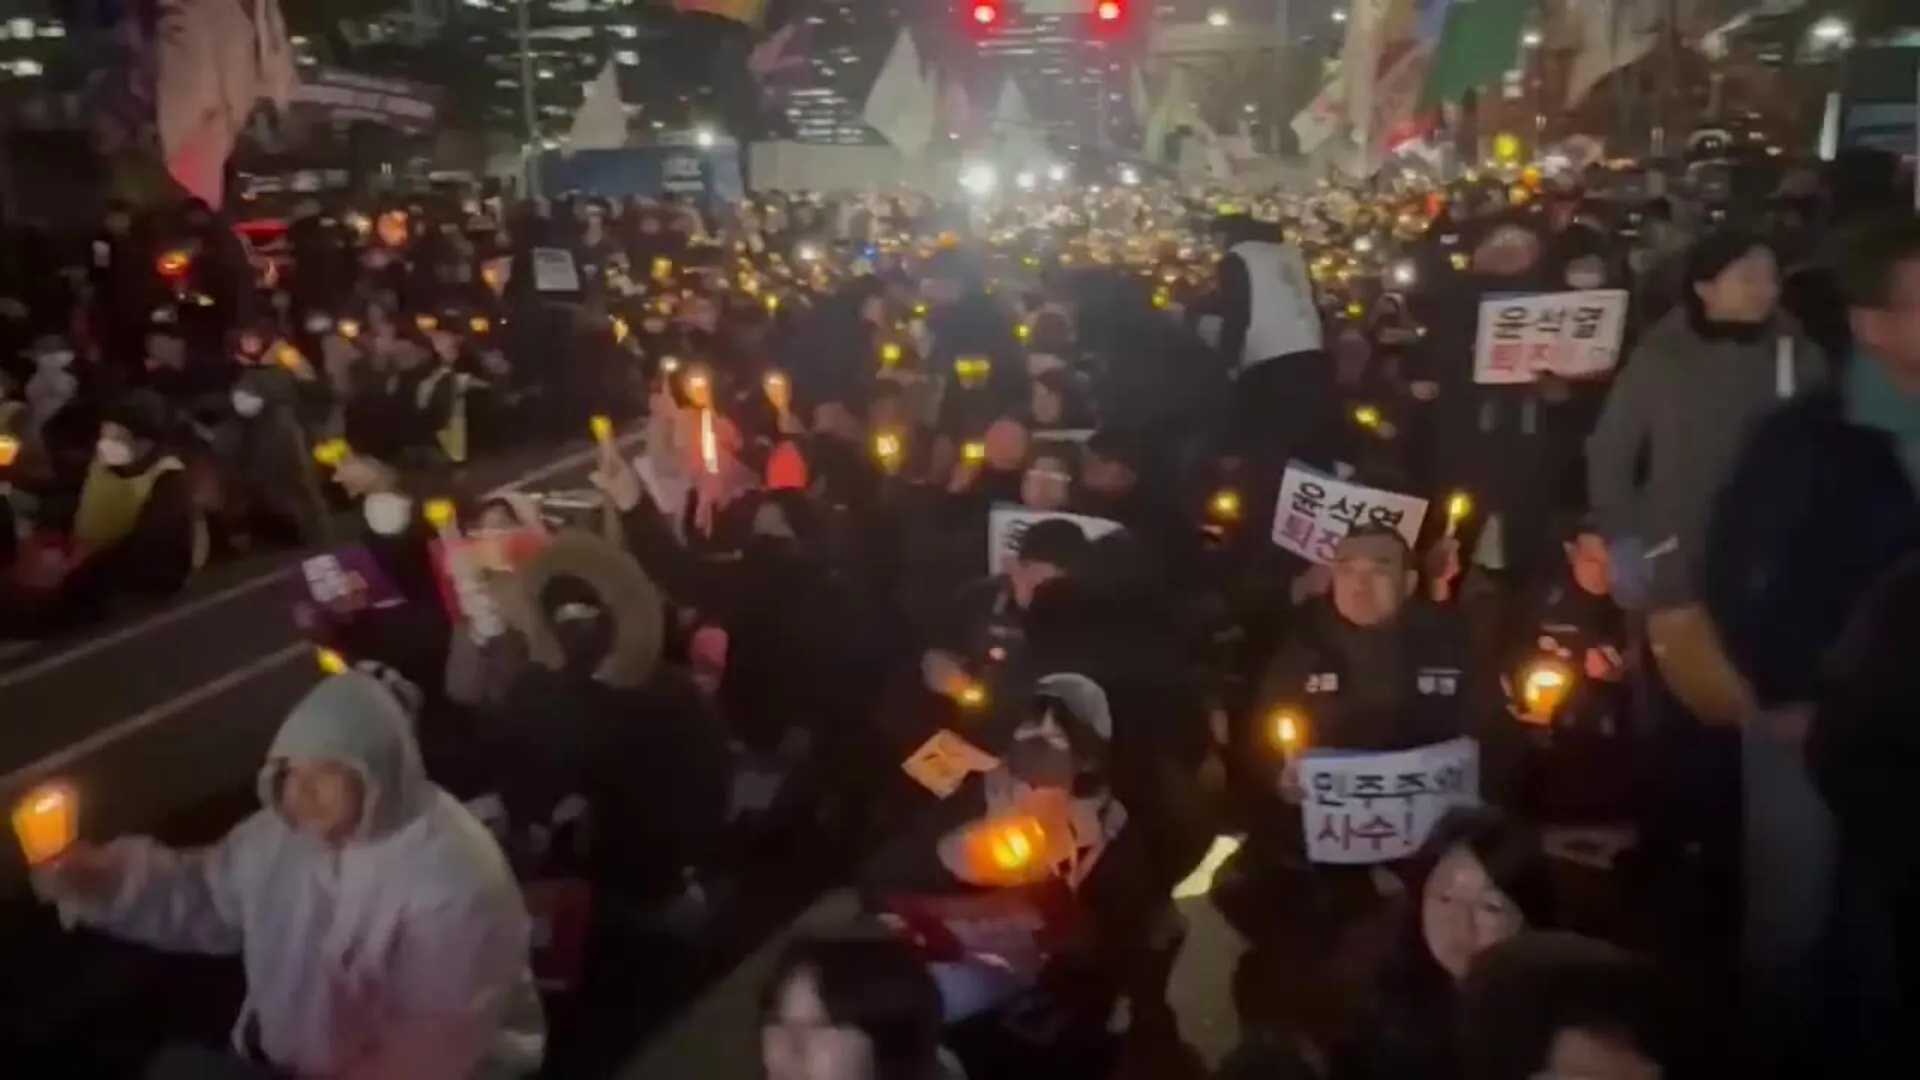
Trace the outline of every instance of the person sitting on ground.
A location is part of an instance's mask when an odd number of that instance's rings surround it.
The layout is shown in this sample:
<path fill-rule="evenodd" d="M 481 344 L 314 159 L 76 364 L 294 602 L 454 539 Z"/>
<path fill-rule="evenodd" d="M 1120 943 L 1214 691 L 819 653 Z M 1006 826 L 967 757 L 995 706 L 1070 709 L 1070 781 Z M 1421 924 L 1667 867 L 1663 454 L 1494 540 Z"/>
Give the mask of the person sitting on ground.
<path fill-rule="evenodd" d="M 427 779 L 408 716 L 393 694 L 369 674 L 351 672 L 326 678 L 295 706 L 272 744 L 259 783 L 264 807 L 208 849 L 176 851 L 145 837 L 124 838 L 98 848 L 82 842 L 33 876 L 36 893 L 57 904 L 64 920 L 158 948 L 241 956 L 249 988 L 234 1034 L 234 1049 L 279 1076 L 465 1080 L 485 1065 L 489 1075 L 533 1075 L 544 1052 L 544 1023 L 528 964 L 532 923 L 498 844 L 466 808 Z"/>

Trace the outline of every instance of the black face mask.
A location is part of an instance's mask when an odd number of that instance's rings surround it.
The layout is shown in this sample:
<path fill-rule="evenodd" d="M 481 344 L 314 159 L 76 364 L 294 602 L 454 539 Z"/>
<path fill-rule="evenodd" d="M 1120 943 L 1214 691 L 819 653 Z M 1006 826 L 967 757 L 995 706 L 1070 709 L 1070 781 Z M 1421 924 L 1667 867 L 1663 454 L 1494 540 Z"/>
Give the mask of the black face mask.
<path fill-rule="evenodd" d="M 612 644 L 612 622 L 603 611 L 592 616 L 555 620 L 554 633 L 564 659 L 564 668 L 568 673 L 586 676 L 592 675 L 604 660 Z"/>

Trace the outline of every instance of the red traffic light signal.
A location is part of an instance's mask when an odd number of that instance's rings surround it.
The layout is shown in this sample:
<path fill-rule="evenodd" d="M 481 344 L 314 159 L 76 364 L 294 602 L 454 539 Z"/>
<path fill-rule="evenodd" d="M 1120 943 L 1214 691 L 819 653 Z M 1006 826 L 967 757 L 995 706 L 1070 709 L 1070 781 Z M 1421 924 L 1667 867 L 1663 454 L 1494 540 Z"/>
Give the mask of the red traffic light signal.
<path fill-rule="evenodd" d="M 997 23 L 1000 14 L 998 4 L 989 0 L 980 0 L 972 6 L 972 19 L 974 23 L 982 27 L 991 26 Z"/>
<path fill-rule="evenodd" d="M 1097 18 L 1103 22 L 1114 22 L 1119 20 L 1123 13 L 1123 4 L 1118 0 L 1102 0 L 1095 9 Z"/>

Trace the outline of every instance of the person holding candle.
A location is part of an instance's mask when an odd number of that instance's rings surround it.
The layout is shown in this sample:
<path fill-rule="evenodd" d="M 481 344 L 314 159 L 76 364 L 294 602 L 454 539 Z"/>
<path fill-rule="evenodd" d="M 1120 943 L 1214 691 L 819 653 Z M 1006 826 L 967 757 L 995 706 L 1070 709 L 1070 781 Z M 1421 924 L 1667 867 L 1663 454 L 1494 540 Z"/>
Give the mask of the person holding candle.
<path fill-rule="evenodd" d="M 37 895 L 57 905 L 64 921 L 164 949 L 242 957 L 249 990 L 234 1032 L 232 1051 L 279 1076 L 465 1078 L 485 1065 L 505 1070 L 491 1075 L 531 1075 L 544 1050 L 544 1023 L 528 966 L 531 921 L 506 860 L 491 835 L 462 805 L 427 779 L 407 715 L 391 693 L 366 673 L 348 672 L 324 679 L 295 707 L 274 740 L 259 778 L 263 808 L 209 848 L 176 851 L 145 837 L 124 838 L 98 847 L 80 841 L 33 872 Z"/>

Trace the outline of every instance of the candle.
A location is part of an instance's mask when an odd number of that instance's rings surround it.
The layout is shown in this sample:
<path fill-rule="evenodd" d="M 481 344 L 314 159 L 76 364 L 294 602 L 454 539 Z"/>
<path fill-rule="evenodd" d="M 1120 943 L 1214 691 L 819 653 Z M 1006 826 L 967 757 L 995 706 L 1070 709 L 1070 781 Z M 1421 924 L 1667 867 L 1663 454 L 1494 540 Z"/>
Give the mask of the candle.
<path fill-rule="evenodd" d="M 1465 492 L 1455 492 L 1448 498 L 1445 536 L 1450 539 L 1455 535 L 1459 526 L 1472 513 L 1472 500 Z"/>
<path fill-rule="evenodd" d="M 714 425 L 713 412 L 712 408 L 701 408 L 700 413 L 700 450 L 703 464 L 708 474 L 717 476 L 719 471 L 719 457 Z"/>
<path fill-rule="evenodd" d="M 0 468 L 4 468 L 12 465 L 18 457 L 20 446 L 19 441 L 12 436 L 0 436 Z"/>
<path fill-rule="evenodd" d="M 321 648 L 316 651 L 316 660 L 319 667 L 325 674 L 332 675 L 343 674 L 349 670 L 349 666 L 342 655 L 335 651 L 330 649 Z"/>
<path fill-rule="evenodd" d="M 29 866 L 41 866 L 57 859 L 71 847 L 77 838 L 79 799 L 72 786 L 63 782 L 51 782 L 28 792 L 12 810 L 12 827 Z"/>

